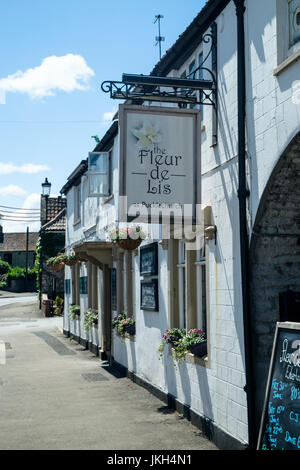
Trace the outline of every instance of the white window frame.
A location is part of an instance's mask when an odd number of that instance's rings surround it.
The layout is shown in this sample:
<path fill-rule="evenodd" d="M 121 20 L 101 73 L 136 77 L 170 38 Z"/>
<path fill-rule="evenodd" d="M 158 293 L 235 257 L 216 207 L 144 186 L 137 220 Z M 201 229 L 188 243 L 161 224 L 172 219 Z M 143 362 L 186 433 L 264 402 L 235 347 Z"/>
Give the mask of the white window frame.
<path fill-rule="evenodd" d="M 178 262 L 177 266 L 178 272 L 178 282 L 179 304 L 179 328 L 186 328 L 187 323 L 186 312 L 187 314 L 186 303 L 186 258 L 185 241 L 181 239 L 178 244 Z"/>
<path fill-rule="evenodd" d="M 110 178 L 111 170 L 111 164 L 110 151 L 106 152 L 89 152 L 88 161 L 88 182 L 89 180 L 88 188 L 88 193 L 89 197 L 108 197 L 111 193 L 111 176 Z M 107 180 L 106 185 L 107 183 L 107 192 L 100 192 L 96 193 L 92 191 L 91 185 L 91 181 L 93 176 L 99 176 L 100 178 L 106 176 Z M 105 172 L 97 170 L 93 170 L 91 162 L 92 158 L 95 158 L 96 156 L 99 158 L 101 157 L 106 159 L 106 163 L 107 171 Z"/>
<path fill-rule="evenodd" d="M 291 5 L 292 1 L 296 1 L 294 0 L 288 0 L 288 21 L 289 39 L 289 48 L 293 48 L 296 44 L 300 42 L 300 24 L 299 27 L 299 39 L 292 43 L 291 45 L 291 36 L 290 11 L 290 3 Z M 298 1 L 298 5 L 296 11 L 297 14 L 300 14 L 300 1 Z M 294 17 L 293 19 L 295 19 Z"/>
<path fill-rule="evenodd" d="M 74 186 L 74 224 L 77 224 L 81 219 L 81 184 L 77 184 L 79 185 Z"/>
<path fill-rule="evenodd" d="M 290 46 L 290 25 L 289 10 L 289 6 L 292 0 L 276 0 L 277 24 L 277 29 L 276 33 L 277 39 L 277 67 L 274 72 L 274 75 L 278 75 L 282 70 L 291 65 L 294 61 L 298 59 L 300 52 L 300 40 L 294 44 Z"/>
<path fill-rule="evenodd" d="M 179 328 L 195 328 L 204 330 L 207 333 L 207 275 L 206 271 L 207 267 L 207 262 L 205 254 L 205 242 L 203 249 L 196 251 L 195 260 L 192 265 L 190 258 L 188 262 L 188 258 L 185 246 L 185 240 L 180 240 L 178 243 L 178 263 L 175 265 L 178 273 L 178 320 Z M 195 294 L 196 298 L 194 302 L 195 306 L 189 314 L 188 310 L 188 301 L 191 300 L 187 298 L 187 271 L 191 269 L 195 280 L 196 291 Z M 193 271 L 193 265 L 195 269 Z"/>
<path fill-rule="evenodd" d="M 207 330 L 207 320 L 204 320 L 204 315 L 207 316 L 206 299 L 207 282 L 206 275 L 206 262 L 205 247 L 205 243 L 203 250 L 197 250 L 195 266 L 196 266 L 196 274 L 197 296 L 197 328 Z M 204 294 L 206 295 L 203 295 L 203 290 L 205 291 Z M 203 284 L 203 277 L 205 282 Z M 205 305 L 202 304 L 205 303 Z"/>

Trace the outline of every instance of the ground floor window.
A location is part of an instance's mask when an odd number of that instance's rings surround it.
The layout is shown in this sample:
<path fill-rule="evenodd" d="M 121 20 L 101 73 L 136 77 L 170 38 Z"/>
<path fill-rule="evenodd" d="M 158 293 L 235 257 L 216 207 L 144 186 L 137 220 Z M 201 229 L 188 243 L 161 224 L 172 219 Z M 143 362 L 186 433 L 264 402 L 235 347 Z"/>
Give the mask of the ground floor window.
<path fill-rule="evenodd" d="M 169 253 L 169 324 L 170 328 L 186 328 L 187 330 L 196 328 L 206 331 L 207 325 L 207 266 L 205 242 L 203 241 L 202 248 L 197 250 L 187 250 L 185 240 L 170 240 Z"/>

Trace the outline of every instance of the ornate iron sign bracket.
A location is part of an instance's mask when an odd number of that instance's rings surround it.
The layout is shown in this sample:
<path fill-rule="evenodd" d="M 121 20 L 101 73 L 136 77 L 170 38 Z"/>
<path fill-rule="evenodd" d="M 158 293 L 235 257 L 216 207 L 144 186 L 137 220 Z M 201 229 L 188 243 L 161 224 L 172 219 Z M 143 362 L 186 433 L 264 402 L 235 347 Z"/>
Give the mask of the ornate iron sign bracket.
<path fill-rule="evenodd" d="M 196 106 L 212 106 L 213 110 L 212 117 L 212 146 L 217 145 L 218 135 L 218 128 L 217 117 L 218 113 L 217 86 L 217 26 L 214 22 L 211 27 L 211 31 L 202 37 L 202 42 L 206 44 L 210 43 L 210 47 L 206 56 L 200 65 L 188 76 L 184 78 L 177 78 L 123 74 L 122 81 L 104 81 L 101 85 L 102 92 L 109 93 L 112 99 L 132 100 L 132 104 L 142 104 L 144 101 L 174 103 L 181 107 L 185 107 L 189 105 L 194 108 Z M 206 66 L 209 57 L 211 57 L 211 69 Z M 196 78 L 197 74 L 200 77 L 205 75 L 209 79 Z"/>

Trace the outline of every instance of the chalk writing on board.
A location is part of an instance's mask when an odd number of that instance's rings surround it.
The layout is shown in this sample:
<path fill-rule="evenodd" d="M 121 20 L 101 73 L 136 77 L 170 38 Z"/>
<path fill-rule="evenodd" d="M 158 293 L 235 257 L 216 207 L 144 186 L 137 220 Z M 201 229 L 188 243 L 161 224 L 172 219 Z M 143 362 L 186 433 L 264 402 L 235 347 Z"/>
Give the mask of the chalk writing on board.
<path fill-rule="evenodd" d="M 279 328 L 274 349 L 273 361 L 270 374 L 263 420 L 262 433 L 259 449 L 266 450 L 300 450 L 300 338 L 300 323 L 298 329 Z"/>

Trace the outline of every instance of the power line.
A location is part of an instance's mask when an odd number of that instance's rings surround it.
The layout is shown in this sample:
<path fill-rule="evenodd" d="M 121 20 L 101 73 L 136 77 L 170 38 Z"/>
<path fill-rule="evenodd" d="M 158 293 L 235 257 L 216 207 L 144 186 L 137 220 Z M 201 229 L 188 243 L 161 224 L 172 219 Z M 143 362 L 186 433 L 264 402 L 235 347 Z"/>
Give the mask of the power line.
<path fill-rule="evenodd" d="M 1 218 L 0 221 L 3 221 L 1 220 L 8 222 L 18 222 L 25 223 L 29 222 L 27 223 L 34 222 L 39 222 L 39 220 L 33 219 L 9 219 Z"/>
<path fill-rule="evenodd" d="M 21 212 L 17 211 L 14 212 L 5 210 L 4 209 L 0 209 L 1 211 L 1 213 L 14 214 L 20 213 L 20 215 L 28 215 L 32 214 L 33 215 L 37 215 L 38 217 L 38 213 L 36 212 L 27 212 L 23 214 Z"/>
<path fill-rule="evenodd" d="M 18 123 L 23 124 L 75 124 L 80 123 L 78 124 L 87 123 L 94 123 L 103 124 L 107 122 L 108 121 L 98 120 L 82 120 L 84 121 L 76 120 L 71 121 L 73 120 L 67 121 L 69 120 L 63 121 L 36 121 L 16 120 L 7 121 L 3 120 L 0 120 L 0 124 L 4 123 L 5 124 L 14 124 Z"/>
<path fill-rule="evenodd" d="M 23 216 L 19 217 L 10 216 L 4 215 L 3 217 L 0 213 L 0 220 L 4 220 L 2 219 L 9 220 L 34 220 L 39 221 L 40 219 L 41 218 L 29 217 L 21 217 Z"/>
<path fill-rule="evenodd" d="M 0 205 L 0 208 L 6 208 L 15 210 L 28 211 L 40 211 L 40 209 L 30 208 L 20 208 L 12 207 L 8 206 Z"/>

